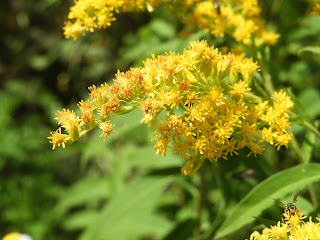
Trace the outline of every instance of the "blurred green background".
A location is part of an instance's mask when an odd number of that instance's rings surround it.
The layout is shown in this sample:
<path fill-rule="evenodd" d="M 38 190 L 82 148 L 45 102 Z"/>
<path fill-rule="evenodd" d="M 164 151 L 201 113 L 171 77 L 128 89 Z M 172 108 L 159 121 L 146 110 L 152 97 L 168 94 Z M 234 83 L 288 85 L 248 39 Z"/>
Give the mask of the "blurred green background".
<path fill-rule="evenodd" d="M 218 163 L 207 163 L 194 179 L 180 175 L 180 167 L 184 163 L 178 156 L 172 155 L 165 157 L 156 155 L 151 142 L 152 132 L 147 126 L 139 124 L 141 116 L 138 111 L 113 119 L 117 132 L 104 142 L 98 131 L 65 149 L 52 150 L 47 138 L 50 131 L 56 130 L 55 112 L 64 108 L 75 109 L 79 100 L 88 98 L 88 86 L 112 81 L 117 70 L 125 71 L 132 66 L 140 66 L 143 59 L 153 54 L 162 54 L 166 51 L 182 52 L 191 40 L 204 38 L 218 47 L 232 45 L 231 39 L 216 39 L 203 32 L 196 33 L 186 40 L 178 36 L 183 24 L 164 6 L 151 13 L 136 12 L 120 14 L 110 28 L 92 33 L 75 41 L 71 39 L 64 39 L 62 27 L 73 1 L 43 0 L 13 0 L 0 2 L 0 57 L 0 237 L 14 231 L 28 233 L 35 239 L 79 239 L 83 240 L 102 239 L 142 239 L 146 240 L 161 239 L 192 239 L 195 235 L 202 239 L 210 239 L 233 207 L 257 184 L 280 170 L 296 165 L 300 161 L 294 151 L 282 149 L 279 153 L 271 146 L 265 154 L 256 158 L 235 157 Z M 270 55 L 270 60 L 267 64 L 276 88 L 289 88 L 301 103 L 300 112 L 312 122 L 320 117 L 320 55 L 307 51 L 297 54 L 305 46 L 320 46 L 320 17 L 310 16 L 310 5 L 305 1 L 261 1 L 264 16 L 269 26 L 282 35 L 277 46 L 265 48 L 265 53 Z M 293 124 L 292 130 L 308 161 L 319 161 L 319 141 L 297 124 Z M 274 220 L 278 220 L 282 210 L 274 206 L 262 215 Z M 231 239 L 246 239 L 255 223 L 238 231 Z M 254 169 L 255 175 L 243 179 L 235 174 L 247 169 Z M 310 213 L 317 211 L 316 207 L 310 208 Z M 320 189 L 316 186 L 315 193 L 320 194 Z M 306 206 L 309 201 L 306 193 Z"/>

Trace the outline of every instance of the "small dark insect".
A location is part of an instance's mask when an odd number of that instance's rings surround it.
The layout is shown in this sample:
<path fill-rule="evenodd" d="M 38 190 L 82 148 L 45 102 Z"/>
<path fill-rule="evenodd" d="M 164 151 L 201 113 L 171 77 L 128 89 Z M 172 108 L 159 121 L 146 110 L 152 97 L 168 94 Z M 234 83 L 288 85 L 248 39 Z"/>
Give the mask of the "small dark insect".
<path fill-rule="evenodd" d="M 293 202 L 291 203 L 285 204 L 281 202 L 281 201 L 277 199 L 272 199 L 275 200 L 278 205 L 285 207 L 285 212 L 290 216 L 294 216 L 297 210 L 297 206 L 296 208 L 295 204 L 300 193 L 301 192 L 299 192 L 294 195 Z"/>
<path fill-rule="evenodd" d="M 233 173 L 231 177 L 234 179 L 240 180 L 243 181 L 250 177 L 254 176 L 255 174 L 255 170 L 250 168 L 249 169 L 245 169 L 245 170 Z"/>
<path fill-rule="evenodd" d="M 218 0 L 212 0 L 212 2 L 216 11 L 216 12 L 219 16 L 221 12 L 220 10 L 220 6 Z"/>

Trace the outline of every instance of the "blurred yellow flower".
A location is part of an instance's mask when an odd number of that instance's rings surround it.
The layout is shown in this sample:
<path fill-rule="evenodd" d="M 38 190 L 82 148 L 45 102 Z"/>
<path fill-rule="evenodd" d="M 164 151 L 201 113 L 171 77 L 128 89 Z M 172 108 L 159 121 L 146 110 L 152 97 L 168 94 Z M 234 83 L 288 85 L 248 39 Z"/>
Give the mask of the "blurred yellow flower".
<path fill-rule="evenodd" d="M 134 0 L 125 1 L 103 0 L 75 0 L 75 5 L 71 7 L 68 17 L 69 20 L 65 23 L 64 30 L 64 34 L 66 38 L 73 38 L 76 40 L 81 34 L 85 35 L 85 32 L 93 32 L 96 28 L 100 29 L 110 26 L 112 22 L 116 20 L 113 13 L 117 13 L 121 10 L 126 12 L 135 10 L 133 9 L 142 10 L 146 9 L 151 12 L 153 8 L 158 5 L 158 0 L 140 0 L 132 1 Z"/>
<path fill-rule="evenodd" d="M 85 35 L 86 32 L 92 32 L 96 29 L 106 28 L 110 26 L 116 19 L 114 15 L 120 12 L 130 12 L 136 10 L 142 11 L 146 10 L 151 12 L 161 4 L 165 5 L 179 18 L 183 19 L 185 26 L 181 33 L 186 37 L 192 32 L 198 29 L 203 29 L 217 37 L 222 37 L 226 34 L 232 36 L 236 41 L 245 45 L 249 45 L 253 43 L 259 46 L 263 44 L 275 45 L 280 35 L 266 30 L 264 22 L 260 17 L 261 9 L 257 0 L 243 0 L 235 1 L 227 0 L 223 1 L 201 0 L 179 0 L 175 1 L 155 0 L 122 1 L 106 0 L 75 0 L 75 4 L 70 9 L 68 20 L 63 28 L 65 37 L 77 39 L 81 35 Z"/>
<path fill-rule="evenodd" d="M 313 7 L 312 11 L 312 15 L 320 15 L 320 3 L 316 3 Z"/>
<path fill-rule="evenodd" d="M 264 44 L 274 45 L 277 41 L 280 35 L 270 31 L 267 31 L 264 22 L 260 17 L 261 9 L 257 0 L 222 1 L 219 2 L 220 6 L 220 12 L 215 11 L 215 3 L 210 0 L 198 1 L 195 5 L 194 10 L 185 18 L 185 28 L 184 33 L 186 33 L 189 28 L 203 29 L 217 37 L 222 37 L 226 34 L 233 36 L 236 41 L 245 45 L 255 44 L 257 46 Z"/>

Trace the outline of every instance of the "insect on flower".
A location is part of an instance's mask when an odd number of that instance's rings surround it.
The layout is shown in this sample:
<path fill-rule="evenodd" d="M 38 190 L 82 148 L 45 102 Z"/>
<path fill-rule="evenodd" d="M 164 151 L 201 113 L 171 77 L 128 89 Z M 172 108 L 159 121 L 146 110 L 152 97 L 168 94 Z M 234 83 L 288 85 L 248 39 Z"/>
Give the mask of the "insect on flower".
<path fill-rule="evenodd" d="M 221 12 L 220 10 L 220 6 L 218 0 L 212 0 L 212 2 L 216 11 L 216 12 L 219 16 Z"/>
<path fill-rule="evenodd" d="M 300 193 L 301 192 L 299 192 L 294 195 L 293 202 L 291 203 L 285 204 L 281 202 L 281 201 L 277 199 L 272 199 L 275 200 L 278 205 L 285 207 L 285 212 L 286 212 L 288 216 L 294 216 L 297 211 L 297 206 L 296 208 L 295 204 Z"/>

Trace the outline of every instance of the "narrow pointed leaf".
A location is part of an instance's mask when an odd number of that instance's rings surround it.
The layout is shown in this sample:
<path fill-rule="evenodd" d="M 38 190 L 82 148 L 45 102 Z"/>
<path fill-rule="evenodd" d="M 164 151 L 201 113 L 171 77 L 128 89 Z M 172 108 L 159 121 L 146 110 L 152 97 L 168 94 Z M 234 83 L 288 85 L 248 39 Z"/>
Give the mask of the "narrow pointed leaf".
<path fill-rule="evenodd" d="M 320 180 L 320 164 L 304 164 L 280 172 L 270 177 L 259 184 L 253 189 L 247 195 L 243 200 L 238 203 L 223 224 L 218 230 L 214 238 L 217 239 L 223 237 L 236 231 L 255 220 L 254 217 L 260 216 L 261 212 L 276 203 L 269 198 L 280 198 L 287 194 L 292 193 L 293 195 L 299 190 L 303 190 L 307 185 Z"/>
<path fill-rule="evenodd" d="M 304 47 L 299 50 L 298 55 L 299 55 L 304 52 L 310 52 L 316 54 L 320 54 L 320 47 L 316 46 L 306 46 L 308 47 Z"/>

